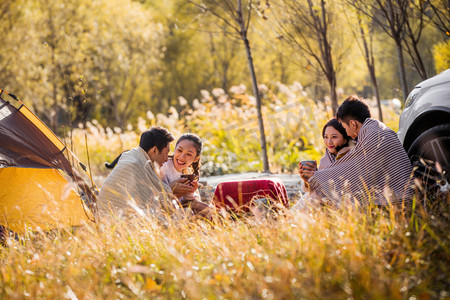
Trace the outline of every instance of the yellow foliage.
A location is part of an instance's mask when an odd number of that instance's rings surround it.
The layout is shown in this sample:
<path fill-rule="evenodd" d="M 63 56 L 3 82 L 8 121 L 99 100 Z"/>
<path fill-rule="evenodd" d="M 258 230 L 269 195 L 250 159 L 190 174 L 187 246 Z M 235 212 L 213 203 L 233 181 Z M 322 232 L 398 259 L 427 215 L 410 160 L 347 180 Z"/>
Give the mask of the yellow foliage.
<path fill-rule="evenodd" d="M 439 73 L 446 70 L 450 68 L 450 38 L 445 41 L 434 45 L 434 52 L 435 64 L 436 72 Z"/>

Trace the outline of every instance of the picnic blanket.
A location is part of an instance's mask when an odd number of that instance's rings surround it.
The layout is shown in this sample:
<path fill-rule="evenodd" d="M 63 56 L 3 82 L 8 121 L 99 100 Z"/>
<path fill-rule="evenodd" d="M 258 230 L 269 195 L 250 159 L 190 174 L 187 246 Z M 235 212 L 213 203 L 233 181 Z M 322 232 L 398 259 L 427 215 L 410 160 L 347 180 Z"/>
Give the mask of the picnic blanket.
<path fill-rule="evenodd" d="M 105 181 L 100 191 L 99 200 L 99 204 L 100 212 L 106 214 L 111 213 L 112 210 L 121 215 L 128 216 L 131 214 L 136 214 L 137 209 L 139 209 L 159 216 L 166 207 L 165 204 L 169 203 L 172 195 L 169 187 L 161 181 L 155 170 L 155 167 L 148 155 L 141 147 L 137 147 L 123 153 L 118 163 Z"/>
<path fill-rule="evenodd" d="M 359 132 L 356 145 L 344 156 L 326 168 L 316 171 L 309 181 L 310 189 L 316 193 L 318 197 L 327 199 L 338 205 L 344 200 L 365 207 L 371 201 L 377 205 L 385 205 L 389 202 L 396 202 L 409 201 L 412 197 L 413 190 L 412 185 L 412 167 L 409 159 L 395 132 L 379 121 L 369 118 L 364 123 Z"/>
<path fill-rule="evenodd" d="M 253 179 L 223 182 L 218 184 L 215 190 L 214 199 L 214 203 L 217 208 L 226 208 L 234 212 L 241 211 L 250 211 L 250 207 L 253 205 L 252 200 L 259 198 L 265 198 L 270 199 L 271 204 L 278 203 L 288 208 L 288 199 L 286 189 L 283 182 L 277 178 L 271 178 L 269 179 Z"/>
<path fill-rule="evenodd" d="M 326 168 L 332 165 L 336 160 L 336 155 L 331 154 L 327 148 L 325 151 L 325 154 L 320 160 L 318 169 L 321 170 Z"/>

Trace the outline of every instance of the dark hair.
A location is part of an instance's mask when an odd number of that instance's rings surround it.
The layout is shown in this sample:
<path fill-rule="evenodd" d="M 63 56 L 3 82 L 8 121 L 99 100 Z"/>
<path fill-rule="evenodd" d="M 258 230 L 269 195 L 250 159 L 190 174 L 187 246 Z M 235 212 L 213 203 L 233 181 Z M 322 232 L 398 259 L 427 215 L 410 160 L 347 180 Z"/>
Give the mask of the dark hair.
<path fill-rule="evenodd" d="M 193 142 L 196 148 L 197 153 L 196 156 L 199 157 L 202 151 L 202 141 L 197 135 L 190 133 L 186 133 L 181 136 L 176 143 L 176 144 L 175 148 L 182 140 L 188 140 Z M 192 168 L 192 172 L 198 179 L 199 175 L 200 163 L 200 159 L 196 162 L 192 163 L 191 168 Z"/>
<path fill-rule="evenodd" d="M 361 123 L 364 123 L 366 119 L 371 117 L 370 109 L 368 105 L 362 100 L 355 95 L 351 95 L 342 103 L 339 107 L 336 114 L 336 118 L 346 123 L 350 120 L 356 120 Z"/>
<path fill-rule="evenodd" d="M 173 135 L 165 128 L 157 126 L 154 126 L 149 129 L 141 134 L 139 145 L 144 151 L 148 152 L 152 147 L 156 146 L 159 152 L 160 152 L 166 147 L 168 143 L 172 142 L 174 139 Z"/>
<path fill-rule="evenodd" d="M 343 148 L 348 146 L 351 138 L 347 135 L 347 133 L 345 129 L 341 124 L 336 118 L 331 118 L 324 126 L 322 132 L 322 137 L 324 137 L 326 128 L 330 126 L 334 128 L 340 133 L 344 136 L 343 137 L 346 141 L 347 142 L 337 147 L 336 148 L 337 151 L 341 150 Z"/>

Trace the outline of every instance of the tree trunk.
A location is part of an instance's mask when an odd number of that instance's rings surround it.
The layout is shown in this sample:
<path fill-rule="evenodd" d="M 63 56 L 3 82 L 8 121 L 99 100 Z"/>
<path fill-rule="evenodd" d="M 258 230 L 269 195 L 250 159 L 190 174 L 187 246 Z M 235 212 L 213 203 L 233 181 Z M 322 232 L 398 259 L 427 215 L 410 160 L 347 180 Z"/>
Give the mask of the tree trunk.
<path fill-rule="evenodd" d="M 375 73 L 375 68 L 372 64 L 371 66 L 368 66 L 369 70 L 370 77 L 371 79 L 373 92 L 376 98 L 378 108 L 379 118 L 380 121 L 383 122 L 382 109 L 379 91 L 378 85 Z"/>
<path fill-rule="evenodd" d="M 260 134 L 261 152 L 263 162 L 263 166 L 264 172 L 268 173 L 270 172 L 268 160 L 266 142 L 264 126 L 261 108 L 261 99 L 258 88 L 257 81 L 252 58 L 250 45 L 247 36 L 247 32 L 245 27 L 245 23 L 243 19 L 242 12 L 241 7 L 242 9 L 241 1 L 237 0 L 238 6 L 239 21 L 241 30 L 240 34 L 242 39 L 244 43 L 247 56 L 248 65 L 252 82 L 253 89 L 256 102 L 258 121 Z"/>
<path fill-rule="evenodd" d="M 403 54 L 401 42 L 400 40 L 395 40 L 397 52 L 398 60 L 398 64 L 400 80 L 401 87 L 403 95 L 403 105 L 405 101 L 408 94 L 408 90 L 406 78 L 404 63 L 404 59 Z"/>
<path fill-rule="evenodd" d="M 418 48 L 418 43 L 417 41 L 413 41 L 411 42 L 414 54 L 410 53 L 410 56 L 413 61 L 415 67 L 422 79 L 422 80 L 426 80 L 428 77 L 425 66 L 423 62 L 422 57 Z M 409 48 L 407 52 L 411 52 Z"/>
<path fill-rule="evenodd" d="M 249 69 L 251 77 L 253 89 L 256 100 L 257 112 L 258 120 L 260 135 L 260 139 L 262 154 L 263 166 L 264 172 L 268 173 L 270 172 L 268 160 L 266 142 L 264 126 L 261 107 L 261 97 L 260 97 L 256 78 L 250 46 L 247 38 L 245 37 L 244 42 L 246 50 Z"/>
<path fill-rule="evenodd" d="M 336 113 L 338 108 L 338 104 L 336 88 L 337 83 L 336 82 L 336 76 L 333 70 L 332 78 L 329 80 L 330 90 L 331 99 L 332 105 L 333 115 L 334 117 Z"/>
<path fill-rule="evenodd" d="M 368 69 L 372 84 L 372 89 L 376 99 L 378 108 L 379 119 L 382 123 L 383 121 L 381 102 L 378 85 L 376 77 L 375 68 L 375 61 L 373 55 L 373 47 L 372 49 L 373 41 L 369 35 L 370 50 L 369 45 L 366 39 L 366 34 L 362 25 L 360 16 L 358 13 L 358 21 L 360 29 L 360 33 L 363 44 L 364 49 L 364 53 L 366 64 Z"/>
<path fill-rule="evenodd" d="M 326 2 L 323 0 L 321 2 L 322 22 L 317 18 L 315 23 L 316 29 L 321 38 L 322 42 L 321 50 L 324 63 L 325 63 L 326 74 L 330 87 L 330 94 L 333 113 L 333 117 L 336 113 L 338 108 L 337 91 L 336 93 L 337 82 L 336 73 L 333 62 L 332 51 L 330 43 L 329 43 L 327 34 L 328 32 L 328 26 L 326 12 Z M 308 2 L 312 13 L 314 10 L 314 4 L 309 0 Z"/>
<path fill-rule="evenodd" d="M 425 25 L 424 24 L 423 17 L 425 13 L 422 4 L 418 4 L 421 6 L 418 9 L 420 14 L 418 18 L 419 19 L 418 23 L 418 27 L 415 31 L 411 26 L 410 20 L 407 17 L 406 22 L 406 33 L 410 40 L 411 46 L 409 44 L 407 39 L 405 39 L 405 44 L 407 52 L 411 58 L 414 64 L 415 68 L 418 72 L 422 79 L 422 80 L 426 80 L 428 78 L 425 66 L 423 62 L 422 56 L 419 51 L 418 46 L 421 36 L 423 30 Z"/>

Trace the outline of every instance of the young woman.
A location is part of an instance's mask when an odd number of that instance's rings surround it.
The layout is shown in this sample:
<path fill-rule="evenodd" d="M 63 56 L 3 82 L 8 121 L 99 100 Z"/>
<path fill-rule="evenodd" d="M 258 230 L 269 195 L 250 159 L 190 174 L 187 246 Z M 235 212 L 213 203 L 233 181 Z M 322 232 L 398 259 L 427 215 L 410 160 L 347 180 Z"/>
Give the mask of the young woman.
<path fill-rule="evenodd" d="M 170 186 L 174 194 L 180 197 L 181 202 L 195 199 L 200 200 L 200 196 L 198 192 L 198 184 L 200 161 L 200 157 L 202 149 L 202 141 L 198 136 L 190 133 L 181 135 L 176 144 L 173 156 L 166 162 L 163 165 L 160 169 L 160 174 L 162 181 Z M 192 174 L 192 180 L 181 177 L 185 174 Z"/>
<path fill-rule="evenodd" d="M 161 167 L 160 174 L 162 181 L 170 186 L 174 194 L 178 197 L 180 202 L 185 207 L 189 207 L 197 215 L 211 220 L 212 207 L 205 203 L 201 202 L 198 190 L 198 183 L 200 163 L 200 159 L 202 148 L 202 141 L 198 136 L 190 133 L 181 135 L 176 144 L 173 156 Z M 189 174 L 193 175 L 191 179 L 183 178 L 182 175 L 187 175 Z"/>
<path fill-rule="evenodd" d="M 325 155 L 321 158 L 319 166 L 319 170 L 327 168 L 337 160 L 344 156 L 350 149 L 349 145 L 351 138 L 347 135 L 346 131 L 335 117 L 327 122 L 323 128 L 322 135 L 324 142 L 326 148 Z M 307 182 L 317 168 L 316 164 L 306 163 L 309 165 L 302 165 L 300 162 L 299 167 L 299 172 L 302 179 Z"/>

